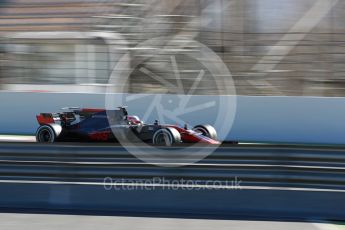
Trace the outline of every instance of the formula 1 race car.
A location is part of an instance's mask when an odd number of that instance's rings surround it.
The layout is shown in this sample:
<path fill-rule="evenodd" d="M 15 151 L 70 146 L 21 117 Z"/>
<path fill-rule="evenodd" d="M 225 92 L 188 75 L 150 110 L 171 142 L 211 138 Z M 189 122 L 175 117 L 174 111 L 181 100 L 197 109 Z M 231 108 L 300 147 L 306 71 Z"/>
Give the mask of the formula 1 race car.
<path fill-rule="evenodd" d="M 146 124 L 136 116 L 129 116 L 125 107 L 120 107 L 116 110 L 109 111 L 103 109 L 83 108 L 72 107 L 63 109 L 68 110 L 61 113 L 42 113 L 37 116 L 37 120 L 40 125 L 36 133 L 36 138 L 37 142 L 80 141 L 110 142 L 114 142 L 126 140 L 128 142 L 143 142 L 158 145 L 168 146 L 180 143 L 192 143 L 221 144 L 217 139 L 217 134 L 215 129 L 209 125 L 197 125 L 192 129 L 188 129 L 186 124 L 183 128 L 176 125 L 170 125 L 160 124 L 157 120 L 152 124 Z"/>

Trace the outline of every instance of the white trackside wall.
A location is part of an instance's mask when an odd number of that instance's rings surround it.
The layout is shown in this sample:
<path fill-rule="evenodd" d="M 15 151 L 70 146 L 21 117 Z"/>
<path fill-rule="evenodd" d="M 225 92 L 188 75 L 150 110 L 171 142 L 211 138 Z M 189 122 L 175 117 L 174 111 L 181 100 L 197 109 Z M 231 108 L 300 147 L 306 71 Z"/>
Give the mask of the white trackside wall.
<path fill-rule="evenodd" d="M 345 144 L 345 98 L 300 97 L 274 97 L 266 96 L 262 97 L 242 96 L 222 96 L 232 101 L 236 100 L 235 118 L 230 132 L 220 133 L 219 138 L 223 140 L 236 140 L 246 142 L 273 142 L 296 143 L 341 144 Z M 41 112 L 60 112 L 62 107 L 71 106 L 105 108 L 105 94 L 69 93 L 46 93 L 12 92 L 0 92 L 1 109 L 0 116 L 0 134 L 34 134 L 38 126 L 35 115 Z M 214 114 L 206 111 L 197 115 L 193 112 L 191 117 L 186 116 L 183 120 L 188 120 L 191 124 L 198 123 L 209 123 L 214 124 Z M 146 109 L 143 104 L 138 102 L 138 105 L 131 103 L 128 109 L 129 114 L 138 115 L 142 118 Z M 156 119 L 155 114 L 147 117 L 146 121 L 151 123 Z M 215 127 L 217 131 L 222 129 L 222 123 L 218 122 Z M 203 96 L 195 96 L 197 100 L 204 100 Z"/>

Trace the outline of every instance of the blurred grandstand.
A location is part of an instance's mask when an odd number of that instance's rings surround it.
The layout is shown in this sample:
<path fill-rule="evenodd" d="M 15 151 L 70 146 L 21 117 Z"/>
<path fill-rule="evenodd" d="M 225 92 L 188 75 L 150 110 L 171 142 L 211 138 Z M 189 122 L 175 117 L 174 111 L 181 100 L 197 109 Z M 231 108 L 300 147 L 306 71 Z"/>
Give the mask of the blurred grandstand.
<path fill-rule="evenodd" d="M 38 90 L 103 92 L 115 65 L 126 52 L 130 52 L 131 57 L 135 58 L 138 54 L 135 48 L 138 44 L 149 39 L 162 36 L 179 35 L 186 39 L 196 40 L 210 48 L 220 56 L 231 72 L 236 88 L 237 94 L 246 95 L 345 96 L 345 23 L 345 1 L 334 0 L 167 0 L 2 0 L 0 11 L 0 68 L 0 88 L 4 90 Z M 130 79 L 128 92 L 160 92 L 161 85 L 148 76 L 134 72 Z M 195 65 L 189 63 L 184 57 L 178 59 L 183 85 L 190 85 L 198 70 Z M 156 58 L 150 62 L 156 64 L 150 69 L 172 82 L 174 69 L 166 67 L 167 58 Z M 211 76 L 206 76 L 197 93 L 203 94 L 216 93 L 209 82 Z"/>

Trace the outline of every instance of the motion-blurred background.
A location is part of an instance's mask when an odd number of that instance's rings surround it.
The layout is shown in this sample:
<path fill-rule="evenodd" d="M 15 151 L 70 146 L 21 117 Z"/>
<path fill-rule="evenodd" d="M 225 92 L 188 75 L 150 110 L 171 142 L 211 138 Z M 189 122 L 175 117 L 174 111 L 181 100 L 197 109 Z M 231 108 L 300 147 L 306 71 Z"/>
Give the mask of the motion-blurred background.
<path fill-rule="evenodd" d="M 133 59 L 137 55 L 135 46 L 144 41 L 162 36 L 180 35 L 187 39 L 195 40 L 211 48 L 226 64 L 231 72 L 236 88 L 237 95 L 246 95 L 345 96 L 345 23 L 345 1 L 332 0 L 146 0 L 0 0 L 0 90 L 21 91 L 62 91 L 104 92 L 115 65 L 125 53 L 129 52 Z M 161 86 L 151 78 L 143 74 L 130 79 L 129 92 L 156 92 Z M 184 84 L 190 84 L 199 71 L 192 66 L 178 64 Z M 167 80 L 174 70 L 164 67 L 164 58 L 156 60 L 154 71 Z M 208 83 L 204 82 L 204 93 L 208 94 Z M 185 64 L 184 58 L 177 60 Z"/>

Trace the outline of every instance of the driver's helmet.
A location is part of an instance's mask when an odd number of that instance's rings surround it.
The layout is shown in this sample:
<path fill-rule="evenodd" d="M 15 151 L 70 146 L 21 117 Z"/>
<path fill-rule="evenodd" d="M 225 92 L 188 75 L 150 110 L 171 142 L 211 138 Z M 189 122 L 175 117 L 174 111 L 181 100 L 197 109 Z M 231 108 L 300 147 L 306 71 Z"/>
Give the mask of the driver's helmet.
<path fill-rule="evenodd" d="M 130 123 L 133 124 L 141 124 L 141 122 L 138 116 L 128 116 L 127 118 Z"/>

